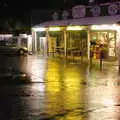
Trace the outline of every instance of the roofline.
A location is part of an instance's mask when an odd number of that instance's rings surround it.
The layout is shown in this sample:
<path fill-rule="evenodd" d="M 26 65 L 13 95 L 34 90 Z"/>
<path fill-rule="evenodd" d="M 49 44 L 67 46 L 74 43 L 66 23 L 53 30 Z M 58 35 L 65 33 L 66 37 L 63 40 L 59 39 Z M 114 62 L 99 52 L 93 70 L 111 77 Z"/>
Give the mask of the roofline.
<path fill-rule="evenodd" d="M 32 26 L 32 28 L 45 27 L 61 26 L 78 25 L 92 25 L 97 24 L 95 25 L 104 24 L 115 24 L 119 22 L 120 20 L 120 15 L 117 15 L 113 16 L 106 16 L 92 17 L 87 17 L 79 19 L 74 19 L 62 20 L 50 21 L 46 21 L 40 24 L 39 24 Z"/>

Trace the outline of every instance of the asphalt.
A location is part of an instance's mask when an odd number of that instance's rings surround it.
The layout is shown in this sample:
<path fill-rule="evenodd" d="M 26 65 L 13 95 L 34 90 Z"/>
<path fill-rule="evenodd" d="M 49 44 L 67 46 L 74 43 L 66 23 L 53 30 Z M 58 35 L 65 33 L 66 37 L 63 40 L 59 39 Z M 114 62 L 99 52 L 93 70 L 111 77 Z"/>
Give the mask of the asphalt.
<path fill-rule="evenodd" d="M 30 55 L 32 56 L 23 56 L 19 57 L 17 56 L 13 56 L 9 57 L 5 56 L 0 57 L 0 72 L 1 74 L 9 71 L 15 73 L 12 75 L 17 76 L 20 71 L 24 77 L 23 73 L 27 74 L 30 78 L 29 77 L 30 82 L 26 84 L 27 83 L 20 84 L 21 80 L 20 79 L 19 84 L 0 84 L 0 120 L 119 120 L 120 118 L 120 76 L 118 73 L 118 66 L 116 65 L 117 61 L 113 64 L 103 61 L 103 65 L 102 70 L 99 65 L 99 60 L 91 66 L 83 61 L 78 61 L 62 59 L 50 57 L 51 58 L 39 56 Z M 13 80 L 18 80 L 17 78 Z"/>

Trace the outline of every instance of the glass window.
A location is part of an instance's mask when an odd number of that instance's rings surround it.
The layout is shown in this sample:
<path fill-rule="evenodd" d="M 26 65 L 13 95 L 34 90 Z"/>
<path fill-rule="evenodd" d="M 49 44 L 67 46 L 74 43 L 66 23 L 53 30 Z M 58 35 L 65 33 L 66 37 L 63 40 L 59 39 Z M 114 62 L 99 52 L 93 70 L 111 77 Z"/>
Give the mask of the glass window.
<path fill-rule="evenodd" d="M 99 58 L 100 56 L 100 46 L 103 45 L 104 47 L 105 54 L 105 58 L 107 58 L 109 56 L 115 56 L 116 52 L 115 54 L 115 43 L 116 39 L 115 35 L 116 37 L 115 31 L 91 31 L 90 36 L 90 41 L 91 45 L 90 43 L 91 46 L 90 46 L 93 50 L 94 54 L 94 58 Z"/>
<path fill-rule="evenodd" d="M 78 51 L 76 50 L 83 52 L 84 55 L 87 55 L 87 32 L 83 30 L 81 31 L 67 31 L 67 48 L 69 52 L 70 49 L 71 53 L 74 49 L 75 50 Z"/>

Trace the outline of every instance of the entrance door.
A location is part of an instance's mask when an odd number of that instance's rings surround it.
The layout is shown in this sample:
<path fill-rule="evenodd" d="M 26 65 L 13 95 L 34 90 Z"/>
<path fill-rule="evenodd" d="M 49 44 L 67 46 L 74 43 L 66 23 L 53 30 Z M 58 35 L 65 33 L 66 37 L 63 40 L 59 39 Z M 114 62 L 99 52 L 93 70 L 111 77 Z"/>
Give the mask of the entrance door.
<path fill-rule="evenodd" d="M 46 37 L 41 37 L 39 39 L 40 43 L 39 46 L 40 44 L 39 50 L 40 48 L 40 54 L 44 56 L 47 56 L 47 41 Z"/>

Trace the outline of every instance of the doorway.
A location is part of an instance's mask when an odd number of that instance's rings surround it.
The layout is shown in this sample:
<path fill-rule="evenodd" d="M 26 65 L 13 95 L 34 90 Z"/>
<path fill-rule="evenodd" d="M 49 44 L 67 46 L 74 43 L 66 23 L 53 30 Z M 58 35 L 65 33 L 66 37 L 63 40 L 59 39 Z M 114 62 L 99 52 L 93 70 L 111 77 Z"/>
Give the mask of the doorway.
<path fill-rule="evenodd" d="M 46 37 L 40 37 L 39 40 L 39 51 L 40 55 L 45 56 L 47 56 L 47 41 Z"/>

